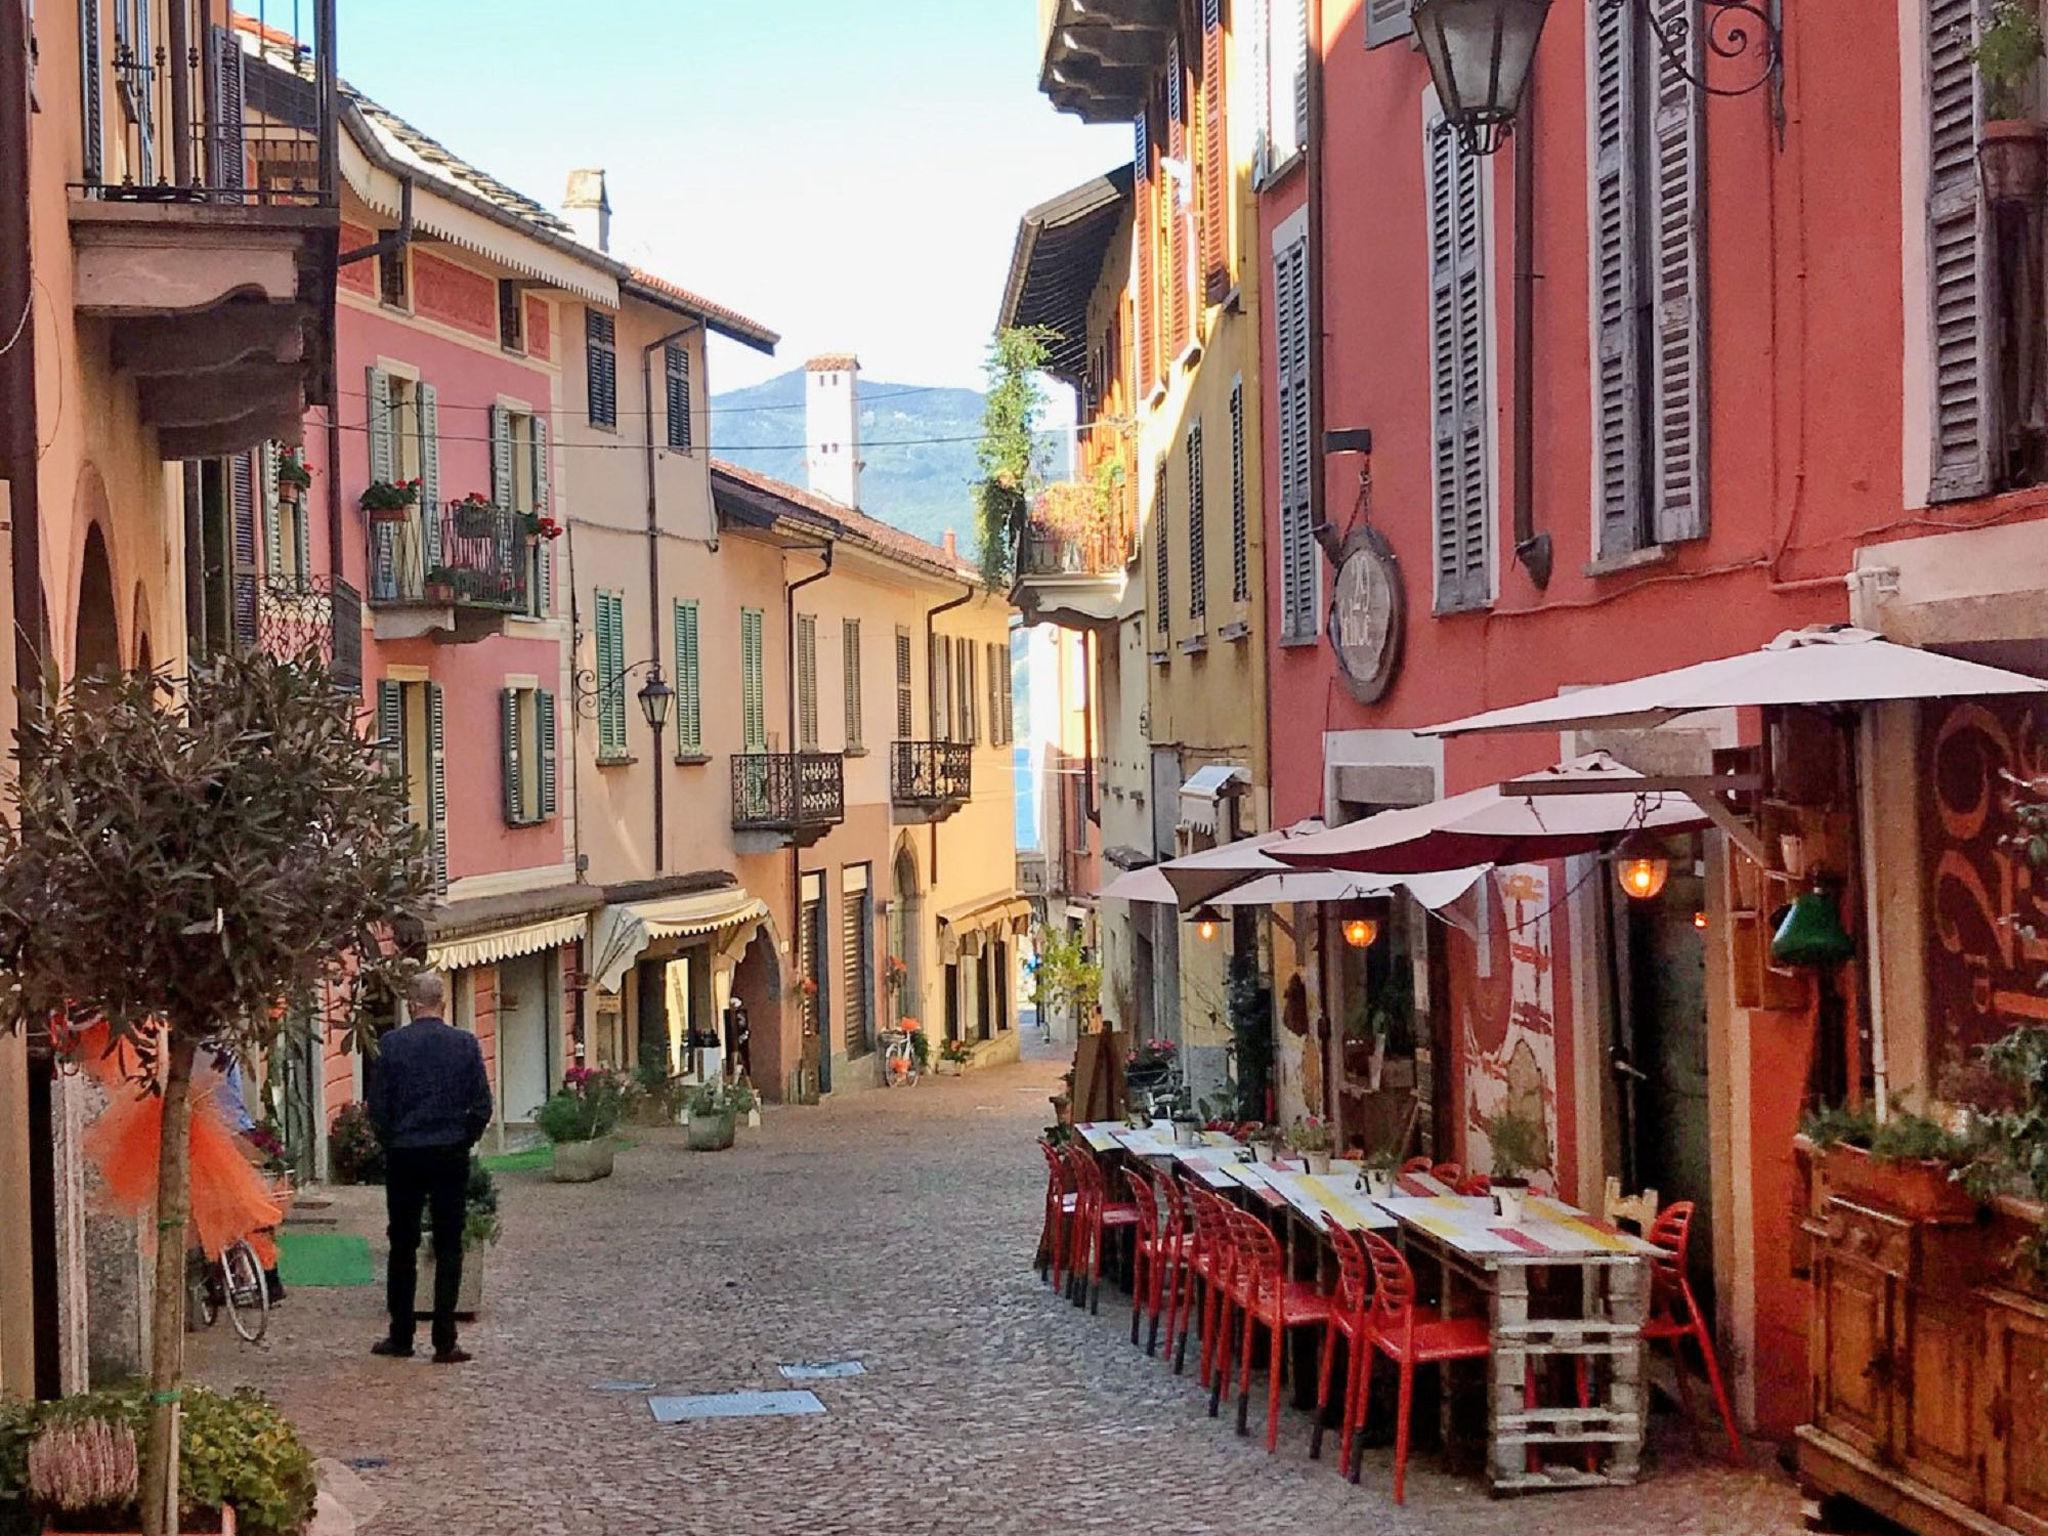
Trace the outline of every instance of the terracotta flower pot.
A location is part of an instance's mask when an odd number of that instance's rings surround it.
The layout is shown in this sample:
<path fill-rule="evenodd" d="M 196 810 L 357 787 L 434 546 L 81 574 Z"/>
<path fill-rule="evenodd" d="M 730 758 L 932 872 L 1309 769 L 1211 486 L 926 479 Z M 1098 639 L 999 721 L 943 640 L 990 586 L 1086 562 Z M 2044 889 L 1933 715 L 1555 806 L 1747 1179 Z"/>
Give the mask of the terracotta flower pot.
<path fill-rule="evenodd" d="M 2033 121 L 2001 119 L 1984 122 L 1978 148 L 1980 175 L 1987 199 L 1994 204 L 2032 204 L 2041 198 L 2048 175 L 2048 145 L 2042 125 Z"/>
<path fill-rule="evenodd" d="M 411 509 L 405 506 L 377 507 L 367 509 L 369 521 L 374 524 L 392 525 L 404 523 L 410 519 Z"/>
<path fill-rule="evenodd" d="M 1944 1224 L 1966 1223 L 1976 1217 L 1978 1203 L 1963 1186 L 1952 1179 L 1948 1165 L 1930 1160 L 1894 1161 L 1876 1159 L 1863 1149 L 1836 1143 L 1820 1151 L 1819 1168 L 1828 1192 L 1861 1203 L 1873 1204 L 1915 1220 Z"/>

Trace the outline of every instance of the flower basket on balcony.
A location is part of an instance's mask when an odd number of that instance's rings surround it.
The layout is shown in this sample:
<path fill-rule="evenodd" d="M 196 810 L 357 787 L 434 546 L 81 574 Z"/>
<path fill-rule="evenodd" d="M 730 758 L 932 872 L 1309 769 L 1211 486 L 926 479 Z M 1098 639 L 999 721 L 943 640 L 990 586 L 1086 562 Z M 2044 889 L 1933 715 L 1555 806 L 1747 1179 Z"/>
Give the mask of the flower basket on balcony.
<path fill-rule="evenodd" d="M 286 455 L 279 460 L 276 470 L 276 489 L 279 502 L 286 506 L 296 506 L 311 483 L 311 472 L 296 455 Z"/>
<path fill-rule="evenodd" d="M 458 536 L 466 538 L 488 538 L 496 532 L 499 521 L 499 509 L 478 493 L 473 492 L 455 505 L 455 525 Z"/>
<path fill-rule="evenodd" d="M 1978 149 L 1980 174 L 1987 200 L 1995 206 L 2031 206 L 2039 200 L 2048 181 L 2048 140 L 2028 109 L 2033 80 L 2045 50 L 2037 7 L 2029 0 L 1998 0 L 1983 28 L 1974 55 L 1983 88 L 1984 118 Z"/>
<path fill-rule="evenodd" d="M 398 482 L 372 481 L 363 491 L 359 503 L 372 523 L 402 523 L 408 521 L 419 498 L 419 480 Z"/>
<path fill-rule="evenodd" d="M 426 571 L 423 578 L 423 596 L 427 602 L 438 604 L 453 604 L 456 594 L 453 573 L 444 567 L 436 566 Z"/>

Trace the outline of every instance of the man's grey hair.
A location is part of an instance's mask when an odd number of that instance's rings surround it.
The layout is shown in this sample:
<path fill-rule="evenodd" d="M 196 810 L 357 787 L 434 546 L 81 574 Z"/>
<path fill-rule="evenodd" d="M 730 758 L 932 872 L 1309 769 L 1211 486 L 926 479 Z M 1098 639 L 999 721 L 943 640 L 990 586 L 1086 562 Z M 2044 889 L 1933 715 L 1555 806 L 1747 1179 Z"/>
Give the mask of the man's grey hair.
<path fill-rule="evenodd" d="M 441 973 L 431 970 L 422 970 L 414 975 L 406 986 L 406 1000 L 411 1017 L 442 1016 L 446 1001 L 446 984 Z"/>

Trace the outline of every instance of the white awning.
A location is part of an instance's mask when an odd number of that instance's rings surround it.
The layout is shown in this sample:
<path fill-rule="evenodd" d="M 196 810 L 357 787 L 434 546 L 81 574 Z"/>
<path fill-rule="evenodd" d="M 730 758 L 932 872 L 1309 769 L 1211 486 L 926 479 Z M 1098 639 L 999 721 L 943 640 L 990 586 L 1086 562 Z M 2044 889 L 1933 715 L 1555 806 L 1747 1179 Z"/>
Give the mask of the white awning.
<path fill-rule="evenodd" d="M 732 887 L 638 903 L 620 903 L 603 907 L 593 919 L 590 975 L 599 989 L 613 992 L 648 944 L 657 939 L 687 937 L 743 928 L 760 923 L 769 914 L 765 903 L 742 888 Z"/>
<path fill-rule="evenodd" d="M 937 913 L 937 922 L 941 929 L 952 929 L 958 931 L 993 926 L 1014 927 L 1019 921 L 1028 921 L 1031 910 L 1029 901 L 1010 892 L 984 897 Z"/>
<path fill-rule="evenodd" d="M 1934 698 L 2048 693 L 2048 681 L 1927 650 L 1886 641 L 1870 631 L 1846 627 L 1818 626 L 1783 633 L 1760 650 L 1487 712 L 1420 729 L 1416 734 L 1446 737 L 1477 732 L 1652 727 L 1691 713 L 1728 708 L 1810 705 L 1849 705 Z"/>
<path fill-rule="evenodd" d="M 520 924 L 480 934 L 475 934 L 428 946 L 427 961 L 428 968 L 450 972 L 493 963 L 578 942 L 585 936 L 586 918 L 580 913 Z"/>
<path fill-rule="evenodd" d="M 1227 796 L 1242 792 L 1250 783 L 1248 772 L 1241 764 L 1213 763 L 1199 769 L 1185 781 L 1180 790 L 1180 822 L 1182 826 L 1213 834 L 1219 823 L 1218 802 Z"/>
<path fill-rule="evenodd" d="M 1458 899 L 1482 877 L 1487 865 L 1394 878 L 1338 870 L 1288 869 L 1276 859 L 1273 871 L 1207 897 L 1206 904 L 1221 908 L 1337 902 L 1383 897 L 1403 891 L 1434 911 Z M 1169 877 L 1177 860 L 1122 875 L 1099 893 L 1100 898 L 1181 906 L 1201 904 L 1181 901 Z"/>

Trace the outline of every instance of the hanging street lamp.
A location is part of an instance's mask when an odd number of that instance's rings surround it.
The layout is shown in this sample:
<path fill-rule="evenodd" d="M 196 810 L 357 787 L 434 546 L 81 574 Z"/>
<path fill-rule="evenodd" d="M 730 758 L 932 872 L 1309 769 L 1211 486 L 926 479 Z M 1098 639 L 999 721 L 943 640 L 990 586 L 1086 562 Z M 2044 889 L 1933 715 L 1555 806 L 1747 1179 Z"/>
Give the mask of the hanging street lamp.
<path fill-rule="evenodd" d="M 1662 892 L 1668 879 L 1670 865 L 1667 850 L 1656 837 L 1639 830 L 1627 836 L 1615 851 L 1613 861 L 1617 881 L 1626 896 L 1637 901 L 1650 901 Z"/>
<path fill-rule="evenodd" d="M 636 694 L 645 719 L 658 738 L 665 727 L 674 698 L 674 690 L 664 681 L 659 663 L 653 663 L 647 680 Z"/>

